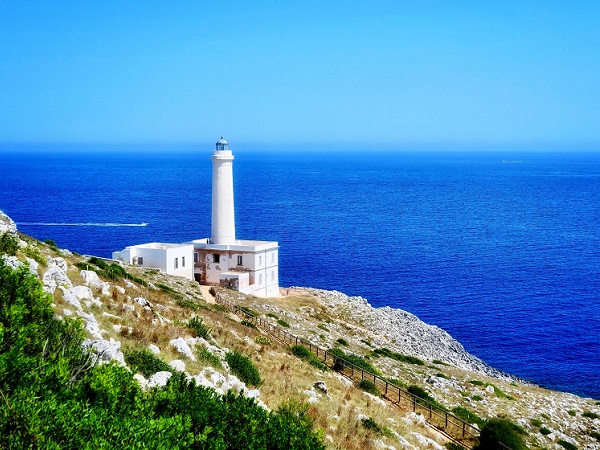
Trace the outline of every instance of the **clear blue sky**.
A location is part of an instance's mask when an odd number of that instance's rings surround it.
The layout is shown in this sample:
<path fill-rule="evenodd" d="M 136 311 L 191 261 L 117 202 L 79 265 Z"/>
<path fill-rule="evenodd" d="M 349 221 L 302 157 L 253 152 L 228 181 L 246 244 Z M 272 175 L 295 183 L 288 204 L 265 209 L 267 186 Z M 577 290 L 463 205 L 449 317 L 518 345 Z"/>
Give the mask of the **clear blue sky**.
<path fill-rule="evenodd" d="M 525 142 L 600 143 L 600 1 L 494 1 L 254 1 L 46 1 L 0 0 L 0 142 L 212 142 L 221 134 L 237 142 L 428 142 Z"/>

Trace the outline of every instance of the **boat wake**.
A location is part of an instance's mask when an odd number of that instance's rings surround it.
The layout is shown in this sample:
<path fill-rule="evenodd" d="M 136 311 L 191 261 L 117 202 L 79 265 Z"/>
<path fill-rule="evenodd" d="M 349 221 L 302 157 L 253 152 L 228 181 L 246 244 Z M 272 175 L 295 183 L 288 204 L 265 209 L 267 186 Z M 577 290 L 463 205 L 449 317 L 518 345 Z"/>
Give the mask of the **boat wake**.
<path fill-rule="evenodd" d="M 92 227 L 144 227 L 149 224 L 145 222 L 137 223 L 63 223 L 41 222 L 17 222 L 17 226 L 69 226 Z"/>

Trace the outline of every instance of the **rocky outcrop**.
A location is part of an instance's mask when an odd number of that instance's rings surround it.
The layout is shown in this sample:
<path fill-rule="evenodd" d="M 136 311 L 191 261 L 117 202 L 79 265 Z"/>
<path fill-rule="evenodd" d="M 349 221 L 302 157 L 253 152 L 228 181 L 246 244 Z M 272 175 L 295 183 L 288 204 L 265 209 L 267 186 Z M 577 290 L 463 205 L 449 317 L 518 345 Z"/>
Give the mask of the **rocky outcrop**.
<path fill-rule="evenodd" d="M 7 215 L 0 210 L 0 235 L 7 233 L 14 235 L 16 235 L 17 231 L 17 228 L 15 222 Z"/>
<path fill-rule="evenodd" d="M 362 322 L 362 325 L 375 335 L 385 336 L 390 343 L 391 349 L 400 353 L 418 357 L 428 361 L 439 360 L 463 369 L 473 371 L 503 379 L 515 379 L 512 376 L 490 366 L 482 360 L 467 352 L 460 343 L 445 331 L 438 327 L 425 323 L 416 316 L 403 310 L 387 307 L 376 308 L 370 305 L 366 299 L 358 296 L 348 296 L 340 292 L 309 288 L 291 288 L 300 290 L 319 297 L 324 304 L 332 308 L 342 308 L 358 322 Z"/>

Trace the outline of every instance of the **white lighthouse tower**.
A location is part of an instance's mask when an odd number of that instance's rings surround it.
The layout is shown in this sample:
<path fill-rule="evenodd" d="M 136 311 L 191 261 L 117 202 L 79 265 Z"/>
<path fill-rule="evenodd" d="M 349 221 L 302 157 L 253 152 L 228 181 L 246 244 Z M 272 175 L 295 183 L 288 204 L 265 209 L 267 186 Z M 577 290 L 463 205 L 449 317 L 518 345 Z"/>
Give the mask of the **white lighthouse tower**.
<path fill-rule="evenodd" d="M 260 297 L 272 297 L 279 296 L 278 264 L 278 243 L 270 241 L 246 240 L 236 240 L 235 223 L 233 181 L 233 155 L 226 140 L 222 137 L 217 142 L 212 155 L 212 194 L 211 237 L 192 241 L 194 248 L 194 278 L 202 284 L 223 286 Z"/>
<path fill-rule="evenodd" d="M 233 156 L 231 151 L 228 147 L 228 142 L 222 137 L 216 144 L 216 148 L 212 156 L 212 223 L 210 244 L 235 244 L 235 232 L 234 201 L 233 186 Z"/>

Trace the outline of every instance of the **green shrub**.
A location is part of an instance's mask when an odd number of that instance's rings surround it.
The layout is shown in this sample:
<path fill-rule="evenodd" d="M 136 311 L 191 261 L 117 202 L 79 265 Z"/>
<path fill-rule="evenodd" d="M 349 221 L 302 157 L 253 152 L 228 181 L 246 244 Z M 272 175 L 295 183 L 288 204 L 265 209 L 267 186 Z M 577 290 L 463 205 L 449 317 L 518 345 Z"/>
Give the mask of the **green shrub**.
<path fill-rule="evenodd" d="M 543 435 L 547 435 L 551 434 L 552 431 L 549 429 L 545 427 L 541 427 L 539 430 L 539 432 Z"/>
<path fill-rule="evenodd" d="M 48 240 L 50 239 L 46 240 L 43 242 L 54 250 L 57 251 L 59 250 L 57 244 L 52 240 Z"/>
<path fill-rule="evenodd" d="M 230 391 L 221 397 L 213 390 L 188 382 L 184 374 L 174 374 L 164 388 L 142 391 L 130 371 L 114 363 L 92 367 L 89 359 L 81 350 L 84 332 L 80 323 L 68 318 L 55 321 L 50 296 L 43 292 L 40 282 L 25 266 L 14 271 L 0 260 L 0 393 L 0 448 L 12 449 L 41 448 L 74 450 L 82 448 L 99 449 L 117 448 L 156 449 L 212 448 L 216 449 L 237 448 L 301 449 L 320 450 L 325 449 L 319 433 L 312 432 L 312 422 L 306 415 L 287 410 L 270 412 L 258 406 L 255 400 Z M 130 359 L 135 352 L 126 350 Z M 142 365 L 149 360 L 141 357 Z"/>
<path fill-rule="evenodd" d="M 385 380 L 390 383 L 398 387 L 404 388 L 405 389 L 408 387 L 406 383 L 399 379 L 390 377 L 386 377 Z"/>
<path fill-rule="evenodd" d="M 548 414 L 542 413 L 540 414 L 542 418 L 544 418 L 548 420 L 551 420 L 551 418 Z"/>
<path fill-rule="evenodd" d="M 372 353 L 388 357 L 397 360 L 397 361 L 411 364 L 424 366 L 425 362 L 418 358 L 411 356 L 405 355 L 395 352 L 391 351 L 390 349 L 384 348 L 379 348 L 372 351 Z"/>
<path fill-rule="evenodd" d="M 415 385 L 410 385 L 407 389 L 408 392 L 421 399 L 433 404 L 437 404 L 436 400 L 432 397 L 429 393 L 419 386 Z"/>
<path fill-rule="evenodd" d="M 344 346 L 348 346 L 348 342 L 343 338 L 340 338 L 336 340 L 336 343 L 341 345 Z"/>
<path fill-rule="evenodd" d="M 261 383 L 261 378 L 258 370 L 250 359 L 236 350 L 235 350 L 226 354 L 226 359 L 231 371 L 235 375 L 242 381 L 248 385 L 255 386 L 259 386 Z"/>
<path fill-rule="evenodd" d="M 143 348 L 138 350 L 125 348 L 123 351 L 125 361 L 134 373 L 139 372 L 143 374 L 146 378 L 157 372 L 164 371 L 174 372 L 172 368 L 169 365 L 147 349 Z"/>
<path fill-rule="evenodd" d="M 373 432 L 378 435 L 384 435 L 390 437 L 394 436 L 392 432 L 387 427 L 379 425 L 374 419 L 369 417 L 361 420 L 361 423 L 363 427 Z"/>
<path fill-rule="evenodd" d="M 213 310 L 225 313 L 229 313 L 229 310 L 221 305 L 217 304 L 213 304 L 212 307 Z"/>
<path fill-rule="evenodd" d="M 486 386 L 486 383 L 483 382 L 479 380 L 472 380 L 471 379 L 470 384 L 477 386 Z"/>
<path fill-rule="evenodd" d="M 370 341 L 363 339 L 361 339 L 361 342 L 370 347 L 373 347 L 373 345 Z"/>
<path fill-rule="evenodd" d="M 243 320 L 239 323 L 249 328 L 257 329 L 256 325 L 253 323 L 247 320 Z"/>
<path fill-rule="evenodd" d="M 288 328 L 290 327 L 289 323 L 282 319 L 278 319 L 277 322 L 281 327 L 285 327 Z"/>
<path fill-rule="evenodd" d="M 200 309 L 200 305 L 195 301 L 191 299 L 187 298 L 180 297 L 176 299 L 176 305 L 182 308 L 185 308 L 190 309 L 194 311 L 198 311 Z"/>
<path fill-rule="evenodd" d="M 367 392 L 371 394 L 379 397 L 381 396 L 381 392 L 377 386 L 374 382 L 367 379 L 363 379 L 358 383 L 358 387 Z"/>
<path fill-rule="evenodd" d="M 211 337 L 210 333 L 211 331 L 203 322 L 202 318 L 193 317 L 186 324 L 187 328 L 192 330 L 195 337 L 200 337 L 206 339 L 204 340 L 209 340 Z"/>
<path fill-rule="evenodd" d="M 530 422 L 534 427 L 541 427 L 542 425 L 542 421 L 534 418 L 535 419 L 531 419 Z"/>
<path fill-rule="evenodd" d="M 47 264 L 47 258 L 41 251 L 37 246 L 28 245 L 23 249 L 23 253 L 28 257 L 34 260 L 44 268 Z"/>
<path fill-rule="evenodd" d="M 477 401 L 482 401 L 483 399 L 483 397 L 479 395 L 473 395 L 471 398 L 472 400 Z"/>
<path fill-rule="evenodd" d="M 4 253 L 10 256 L 15 256 L 19 248 L 19 243 L 17 237 L 11 234 L 7 233 L 3 233 L 0 237 L 0 253 Z"/>
<path fill-rule="evenodd" d="M 352 364 L 358 368 L 377 375 L 381 375 L 378 369 L 374 367 L 371 363 L 367 361 L 362 357 L 355 355 L 351 354 L 347 354 L 342 350 L 338 348 L 333 348 L 328 350 L 328 353 L 344 359 L 346 361 Z M 343 362 L 336 359 L 334 366 L 334 370 L 341 371 L 344 367 Z"/>
<path fill-rule="evenodd" d="M 175 294 L 179 293 L 173 289 L 169 286 L 161 283 L 156 283 L 156 286 L 161 290 L 167 293 Z"/>
<path fill-rule="evenodd" d="M 435 374 L 437 375 L 435 376 L 445 379 L 449 379 L 449 378 L 446 374 L 439 372 Z"/>
<path fill-rule="evenodd" d="M 475 424 L 481 429 L 484 425 L 486 421 L 482 418 L 473 412 L 461 406 L 452 409 L 452 413 L 458 417 L 466 422 L 471 424 Z"/>
<path fill-rule="evenodd" d="M 435 360 L 432 361 L 433 364 L 440 365 L 448 366 L 450 365 L 440 360 L 435 359 Z"/>
<path fill-rule="evenodd" d="M 317 326 L 317 327 L 325 331 L 329 332 L 329 330 L 324 324 L 320 324 L 318 325 Z"/>
<path fill-rule="evenodd" d="M 261 335 L 254 337 L 254 341 L 258 344 L 263 345 L 272 345 L 274 341 L 270 338 L 266 336 L 262 335 Z"/>
<path fill-rule="evenodd" d="M 273 318 L 277 320 L 279 319 L 278 316 L 271 312 L 269 312 L 265 315 L 268 317 L 269 317 Z"/>
<path fill-rule="evenodd" d="M 259 315 L 259 313 L 253 310 L 248 307 L 244 306 L 239 306 L 240 309 L 245 313 L 250 316 L 254 317 L 258 317 Z"/>
<path fill-rule="evenodd" d="M 579 449 L 573 444 L 567 441 L 563 440 L 561 440 L 557 441 L 557 444 L 560 445 L 567 450 L 575 450 Z"/>
<path fill-rule="evenodd" d="M 329 368 L 313 354 L 312 354 L 308 348 L 302 345 L 293 345 L 290 350 L 293 354 L 298 357 L 308 362 L 315 367 L 326 372 Z"/>
<path fill-rule="evenodd" d="M 582 416 L 592 419 L 595 419 L 600 418 L 600 415 L 589 410 L 585 410 L 582 414 Z"/>
<path fill-rule="evenodd" d="M 508 447 L 512 450 L 526 450 L 527 448 L 520 433 L 515 425 L 506 419 L 498 418 L 492 418 L 487 421 L 481 430 L 480 439 L 479 437 L 480 444 L 474 449 L 481 450 L 502 450 L 500 443 Z"/>
<path fill-rule="evenodd" d="M 222 368 L 222 363 L 220 359 L 206 348 L 207 347 L 201 346 L 197 346 L 196 355 L 200 361 L 206 362 L 215 368 Z"/>
<path fill-rule="evenodd" d="M 451 441 L 450 441 L 443 445 L 448 450 L 465 450 L 465 446 L 464 448 L 463 446 Z"/>
<path fill-rule="evenodd" d="M 576 415 L 576 410 L 570 409 L 572 410 L 569 410 L 567 411 L 569 415 L 570 416 L 575 417 Z"/>
<path fill-rule="evenodd" d="M 589 434 L 591 437 L 595 438 L 595 439 L 600 441 L 600 432 L 592 431 L 590 431 Z"/>

